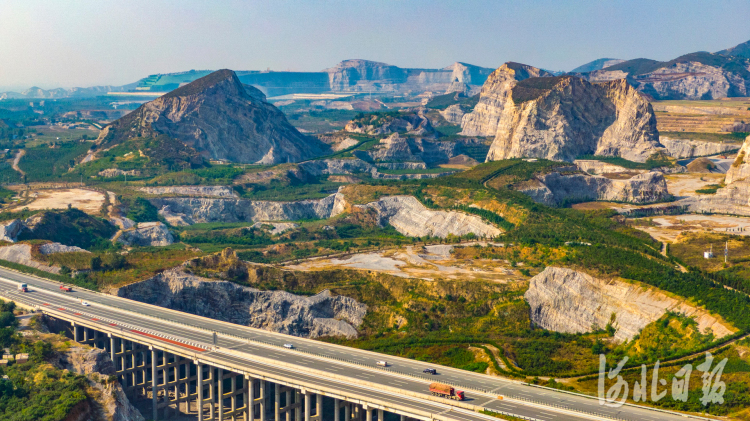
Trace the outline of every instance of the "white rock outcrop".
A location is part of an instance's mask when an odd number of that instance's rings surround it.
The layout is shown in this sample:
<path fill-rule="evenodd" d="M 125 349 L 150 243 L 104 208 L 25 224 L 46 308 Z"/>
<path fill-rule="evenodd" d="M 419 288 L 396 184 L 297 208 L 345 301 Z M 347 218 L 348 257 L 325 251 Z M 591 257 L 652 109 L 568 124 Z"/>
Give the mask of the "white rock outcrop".
<path fill-rule="evenodd" d="M 324 219 L 330 217 L 335 199 L 335 193 L 325 198 L 317 200 L 305 200 L 292 202 L 258 201 L 243 199 L 195 198 L 154 198 L 149 201 L 160 210 L 168 206 L 171 213 L 177 216 L 183 216 L 197 223 L 210 222 L 239 222 L 280 221 L 308 219 Z"/>
<path fill-rule="evenodd" d="M 472 233 L 479 237 L 494 237 L 503 233 L 500 229 L 484 221 L 477 216 L 454 211 L 438 211 L 428 209 L 412 196 L 391 196 L 363 205 L 354 205 L 360 208 L 371 208 L 376 210 L 381 225 L 389 224 L 402 234 L 414 237 L 433 236 L 445 238 L 449 235 L 461 236 Z"/>
<path fill-rule="evenodd" d="M 286 222 L 276 222 L 260 221 L 262 222 L 257 222 L 251 226 L 251 228 L 264 229 L 269 226 L 268 232 L 273 235 L 279 235 L 285 232 L 299 227 L 299 224 Z"/>
<path fill-rule="evenodd" d="M 643 204 L 666 200 L 671 198 L 663 175 L 658 172 L 649 172 L 636 175 L 628 179 L 611 179 L 607 177 L 576 173 L 570 174 L 562 174 L 558 172 L 552 172 L 547 174 L 539 175 L 532 179 L 517 186 L 517 190 L 527 195 L 537 202 L 550 206 L 559 206 L 566 203 L 570 203 L 599 200 Z"/>
<path fill-rule="evenodd" d="M 69 246 L 54 242 L 42 244 L 39 248 L 40 253 L 44 255 L 48 255 L 58 253 L 82 252 L 87 253 L 91 253 L 84 249 L 74 246 Z"/>
<path fill-rule="evenodd" d="M 138 190 L 153 195 L 179 195 L 190 196 L 213 197 L 237 197 L 237 195 L 231 187 L 223 186 L 156 186 L 154 187 L 139 187 Z"/>
<path fill-rule="evenodd" d="M 166 226 L 161 222 L 145 222 L 137 224 L 136 228 L 119 232 L 116 236 L 115 241 L 119 242 L 127 246 L 166 246 L 174 243 L 174 238 Z"/>
<path fill-rule="evenodd" d="M 0 223 L 0 241 L 15 242 L 17 241 L 17 236 L 25 227 L 24 223 L 17 219 Z"/>
<path fill-rule="evenodd" d="M 301 296 L 282 291 L 262 291 L 254 288 L 244 287 L 231 282 L 211 280 L 186 273 L 179 267 L 163 272 L 147 280 L 128 285 L 113 291 L 115 295 L 147 303 L 229 322 L 302 337 L 341 336 L 352 338 L 357 337 L 357 330 L 367 312 L 367 306 L 351 298 L 343 296 L 333 296 L 327 289 L 312 297 Z"/>
<path fill-rule="evenodd" d="M 544 271 L 532 278 L 528 290 L 524 296 L 531 308 L 531 320 L 535 325 L 552 331 L 570 333 L 584 333 L 591 332 L 593 327 L 604 329 L 614 314 L 615 340 L 620 341 L 630 340 L 647 325 L 657 320 L 669 311 L 676 312 L 695 319 L 701 333 L 713 333 L 717 339 L 734 333 L 736 329 L 723 323 L 703 309 L 695 307 L 671 297 L 656 288 L 645 288 L 638 284 L 615 280 L 603 280 L 570 269 L 555 267 L 547 267 Z"/>
<path fill-rule="evenodd" d="M 440 115 L 447 121 L 452 124 L 460 125 L 465 114 L 460 105 L 458 104 L 454 104 L 444 109 L 446 110 L 439 111 Z"/>
<path fill-rule="evenodd" d="M 668 153 L 673 157 L 679 159 L 699 157 L 714 155 L 729 151 L 738 150 L 742 144 L 734 143 L 723 143 L 673 138 L 661 136 L 660 141 L 663 146 L 667 148 Z"/>
<path fill-rule="evenodd" d="M 38 269 L 47 272 L 56 274 L 60 272 L 60 267 L 56 266 L 51 266 L 37 261 L 33 259 L 31 251 L 31 245 L 27 244 L 15 244 L 1 247 L 0 248 L 0 259 L 20 264 Z"/>
<path fill-rule="evenodd" d="M 317 176 L 324 175 L 347 175 L 359 173 L 368 173 L 376 170 L 372 165 L 359 159 L 354 158 L 352 159 L 336 159 L 314 160 L 305 162 L 299 164 L 299 168 L 311 175 Z"/>

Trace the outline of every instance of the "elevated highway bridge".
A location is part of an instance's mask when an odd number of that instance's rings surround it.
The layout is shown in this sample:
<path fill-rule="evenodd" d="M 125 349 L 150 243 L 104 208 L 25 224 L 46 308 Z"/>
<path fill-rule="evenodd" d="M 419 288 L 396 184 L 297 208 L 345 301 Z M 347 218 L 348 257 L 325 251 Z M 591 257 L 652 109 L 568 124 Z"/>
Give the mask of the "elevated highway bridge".
<path fill-rule="evenodd" d="M 524 383 L 436 365 L 242 326 L 78 288 L 70 292 L 61 292 L 59 283 L 0 268 L 0 297 L 41 313 L 61 326 L 74 341 L 107 350 L 115 364 L 118 379 L 131 399 L 150 399 L 153 413 L 146 417 L 156 421 L 177 412 L 193 416 L 200 421 L 218 420 L 271 421 L 392 421 L 399 420 L 484 421 L 498 419 L 482 412 L 487 411 L 528 420 L 553 421 L 614 420 L 639 421 L 662 421 L 685 420 L 685 415 L 628 405 L 616 409 L 600 405 L 597 399 L 528 385 Z M 466 401 L 456 401 L 434 396 L 429 391 L 430 382 L 440 382 L 465 391 Z M 18 292 L 17 284 L 28 283 L 29 292 Z M 426 368 L 437 368 L 437 375 L 424 374 Z M 375 364 L 382 360 L 390 362 L 387 368 Z"/>

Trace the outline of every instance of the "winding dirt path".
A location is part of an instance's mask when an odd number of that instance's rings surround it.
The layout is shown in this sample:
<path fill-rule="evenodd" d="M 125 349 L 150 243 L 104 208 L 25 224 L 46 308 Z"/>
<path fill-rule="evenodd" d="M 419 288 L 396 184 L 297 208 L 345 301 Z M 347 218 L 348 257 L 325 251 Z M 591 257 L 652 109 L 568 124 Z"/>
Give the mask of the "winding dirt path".
<path fill-rule="evenodd" d="M 25 172 L 21 170 L 19 166 L 18 165 L 21 159 L 26 153 L 25 149 L 21 149 L 17 154 L 13 162 L 12 167 L 13 169 L 21 174 L 21 176 L 25 176 Z"/>

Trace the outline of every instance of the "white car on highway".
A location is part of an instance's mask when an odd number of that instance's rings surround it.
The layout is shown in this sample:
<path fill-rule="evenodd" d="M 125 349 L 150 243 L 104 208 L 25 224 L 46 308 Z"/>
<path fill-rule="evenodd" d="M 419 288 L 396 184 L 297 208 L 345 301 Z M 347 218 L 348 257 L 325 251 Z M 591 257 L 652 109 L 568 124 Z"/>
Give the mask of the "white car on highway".
<path fill-rule="evenodd" d="M 90 304 L 88 302 L 84 301 L 83 302 L 82 300 L 81 305 L 86 306 L 90 306 Z"/>

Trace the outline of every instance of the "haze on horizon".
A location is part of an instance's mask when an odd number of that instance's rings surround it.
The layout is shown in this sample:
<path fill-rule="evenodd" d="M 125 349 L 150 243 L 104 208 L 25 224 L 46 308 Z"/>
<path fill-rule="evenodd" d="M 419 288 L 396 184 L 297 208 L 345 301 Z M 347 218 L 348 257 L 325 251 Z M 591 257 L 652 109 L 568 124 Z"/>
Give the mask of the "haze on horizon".
<path fill-rule="evenodd" d="M 669 1 L 623 0 L 604 2 L 543 0 L 532 2 L 465 0 L 459 3 L 447 0 L 386 0 L 374 2 L 330 0 L 324 2 L 227 0 L 217 4 L 195 0 L 141 0 L 106 2 L 87 0 L 56 2 L 37 0 L 5 0 L 0 6 L 3 24 L 0 28 L 0 90 L 22 90 L 35 85 L 44 88 L 127 84 L 151 74 L 206 69 L 321 71 L 345 59 L 358 58 L 379 61 L 403 67 L 440 68 L 458 61 L 494 68 L 509 60 L 554 70 L 568 70 L 597 58 L 648 58 L 665 61 L 693 51 L 716 51 L 750 40 L 750 2 L 740 0 L 694 1 Z"/>

